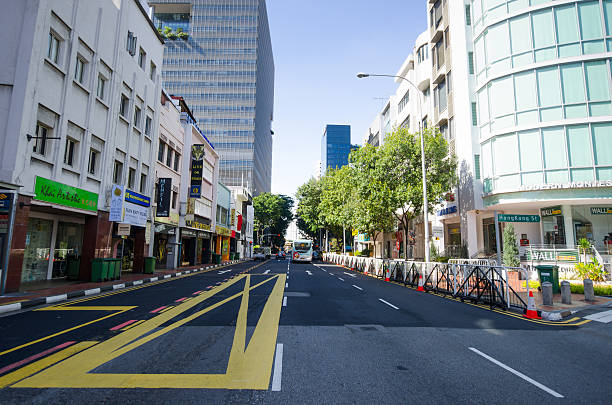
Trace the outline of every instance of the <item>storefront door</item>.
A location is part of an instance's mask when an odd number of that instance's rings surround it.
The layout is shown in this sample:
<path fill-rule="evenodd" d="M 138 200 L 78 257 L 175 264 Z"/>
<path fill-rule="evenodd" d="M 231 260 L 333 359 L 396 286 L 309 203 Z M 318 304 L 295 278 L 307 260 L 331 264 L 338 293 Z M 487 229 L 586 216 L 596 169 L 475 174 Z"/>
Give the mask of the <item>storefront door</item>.
<path fill-rule="evenodd" d="M 24 256 L 21 277 L 21 282 L 28 282 L 46 280 L 49 268 L 49 258 L 52 234 L 53 230 L 53 220 L 34 218 L 30 217 L 28 223 Z"/>
<path fill-rule="evenodd" d="M 490 255 L 497 253 L 497 245 L 495 227 L 495 218 L 483 218 L 483 232 L 484 248 L 485 254 Z M 502 222 L 499 225 L 499 230 L 500 238 L 503 234 L 502 229 Z M 500 242 L 500 247 L 503 243 L 503 238 Z"/>
<path fill-rule="evenodd" d="M 55 242 L 55 246 L 53 254 L 53 261 L 52 278 L 66 277 L 66 272 L 67 258 L 80 256 L 81 252 L 83 231 L 83 225 L 79 224 L 64 222 L 59 221 L 57 228 Z"/>

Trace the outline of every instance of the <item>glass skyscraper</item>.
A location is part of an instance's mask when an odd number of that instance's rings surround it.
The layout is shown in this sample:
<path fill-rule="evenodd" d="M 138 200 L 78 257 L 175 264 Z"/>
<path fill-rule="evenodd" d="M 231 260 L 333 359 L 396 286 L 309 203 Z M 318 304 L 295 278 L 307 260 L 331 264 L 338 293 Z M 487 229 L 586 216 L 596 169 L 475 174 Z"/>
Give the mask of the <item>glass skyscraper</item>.
<path fill-rule="evenodd" d="M 351 147 L 350 125 L 326 125 L 326 128 L 322 138 L 321 163 L 322 169 L 324 173 L 329 167 L 336 169 L 348 164 L 348 157 L 351 151 L 352 145 Z"/>
<path fill-rule="evenodd" d="M 229 186 L 248 186 L 255 195 L 271 190 L 272 131 L 271 122 L 273 117 L 274 65 L 265 0 L 155 0 L 149 2 L 153 9 L 153 22 L 167 36 L 162 73 L 164 87 L 171 94 L 184 97 L 198 122 L 198 126 L 213 143 L 221 158 L 220 167 L 220 181 Z"/>

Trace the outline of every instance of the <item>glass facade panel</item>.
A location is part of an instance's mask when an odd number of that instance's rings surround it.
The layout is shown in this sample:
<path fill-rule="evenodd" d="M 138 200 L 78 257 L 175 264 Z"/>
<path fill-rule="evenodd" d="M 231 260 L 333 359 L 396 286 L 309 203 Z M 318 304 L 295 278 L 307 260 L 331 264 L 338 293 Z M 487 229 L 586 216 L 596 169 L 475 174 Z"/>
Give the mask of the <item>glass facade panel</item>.
<path fill-rule="evenodd" d="M 565 183 L 569 181 L 568 171 L 566 170 L 555 170 L 553 171 L 547 171 L 546 174 L 546 182 L 549 183 Z"/>
<path fill-rule="evenodd" d="M 540 106 L 543 107 L 561 105 L 560 82 L 557 67 L 538 69 L 537 74 Z"/>
<path fill-rule="evenodd" d="M 519 163 L 517 159 L 508 159 L 508 156 L 518 156 L 518 148 L 516 135 L 512 134 L 498 137 L 496 137 L 493 144 L 494 152 L 493 158 L 495 175 L 497 176 L 519 172 Z"/>
<path fill-rule="evenodd" d="M 563 96 L 565 104 L 572 103 L 580 103 L 585 101 L 585 90 L 583 76 L 583 72 L 581 64 L 570 64 L 561 66 L 561 75 L 563 91 Z"/>
<path fill-rule="evenodd" d="M 587 125 L 581 125 L 577 126 L 571 126 L 567 128 L 567 138 L 570 163 L 571 167 L 590 166 L 593 164 L 592 159 L 591 146 L 588 127 Z"/>
<path fill-rule="evenodd" d="M 47 279 L 50 255 L 50 247 L 53 228 L 53 220 L 34 218 L 29 218 L 28 223 L 21 277 L 22 282 L 38 281 Z"/>
<path fill-rule="evenodd" d="M 578 22 L 575 5 L 571 4 L 571 5 L 555 8 L 557 39 L 559 44 L 561 44 L 580 41 L 580 36 L 578 26 Z"/>
<path fill-rule="evenodd" d="M 593 147 L 595 156 L 595 165 L 612 165 L 612 123 L 606 123 L 604 124 L 592 124 Z"/>
<path fill-rule="evenodd" d="M 610 100 L 610 91 L 608 69 L 605 61 L 595 61 L 586 63 L 585 64 L 585 73 L 587 84 L 588 96 L 590 101 Z"/>
<path fill-rule="evenodd" d="M 554 44 L 554 37 L 553 20 L 552 9 L 539 11 L 532 14 L 533 39 L 535 48 L 542 48 L 550 46 Z"/>
<path fill-rule="evenodd" d="M 544 149 L 545 167 L 548 169 L 560 168 L 567 167 L 567 156 L 564 129 L 562 128 L 548 128 L 542 130 L 543 143 Z"/>
<path fill-rule="evenodd" d="M 531 71 L 527 72 L 521 73 L 514 76 L 516 93 L 516 106 L 518 111 L 535 108 L 537 107 L 536 80 L 535 73 Z"/>
<path fill-rule="evenodd" d="M 493 117 L 497 117 L 512 113 L 514 112 L 514 89 L 512 77 L 509 76 L 505 78 L 493 81 L 490 91 L 490 100 L 491 114 Z"/>
<path fill-rule="evenodd" d="M 590 181 L 594 180 L 594 172 L 592 168 L 588 168 L 590 169 L 571 169 L 571 181 Z"/>
<path fill-rule="evenodd" d="M 530 24 L 530 20 L 528 15 L 525 15 L 511 20 L 510 21 L 511 45 L 513 54 L 521 53 L 526 51 L 531 50 L 532 47 L 530 34 L 531 30 Z"/>
<path fill-rule="evenodd" d="M 612 35 L 612 0 L 604 0 L 603 3 L 603 8 L 605 20 L 606 28 L 606 33 L 608 36 Z"/>
<path fill-rule="evenodd" d="M 612 180 L 612 167 L 608 168 L 600 168 L 596 169 L 597 175 L 597 179 L 600 180 Z"/>
<path fill-rule="evenodd" d="M 490 63 L 506 57 L 510 55 L 510 44 L 508 32 L 508 27 L 506 23 L 501 23 L 489 28 L 486 38 L 487 62 Z"/>
<path fill-rule="evenodd" d="M 524 171 L 542 170 L 542 153 L 539 129 L 534 131 L 520 132 L 519 134 L 520 160 L 521 170 Z"/>
<path fill-rule="evenodd" d="M 591 2 L 582 2 L 578 4 L 582 39 L 585 40 L 599 38 L 602 36 L 602 31 L 600 10 L 599 1 L 593 1 Z"/>

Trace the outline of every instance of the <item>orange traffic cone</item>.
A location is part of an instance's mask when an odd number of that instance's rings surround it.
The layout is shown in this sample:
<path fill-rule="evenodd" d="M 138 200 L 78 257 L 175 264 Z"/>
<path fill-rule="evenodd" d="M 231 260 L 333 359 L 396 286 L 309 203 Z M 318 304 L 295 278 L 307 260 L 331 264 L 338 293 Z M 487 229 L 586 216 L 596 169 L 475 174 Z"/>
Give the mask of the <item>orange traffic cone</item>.
<path fill-rule="evenodd" d="M 535 302 L 532 291 L 529 291 L 528 303 L 527 308 L 526 314 L 524 314 L 524 317 L 531 319 L 542 319 L 538 314 L 536 309 Z"/>
<path fill-rule="evenodd" d="M 390 271 L 391 273 L 390 267 L 386 269 L 385 274 L 385 281 L 390 281 Z"/>
<path fill-rule="evenodd" d="M 423 279 L 422 274 L 419 274 L 419 280 L 418 284 L 417 291 L 422 291 L 424 292 L 425 290 L 423 286 Z"/>

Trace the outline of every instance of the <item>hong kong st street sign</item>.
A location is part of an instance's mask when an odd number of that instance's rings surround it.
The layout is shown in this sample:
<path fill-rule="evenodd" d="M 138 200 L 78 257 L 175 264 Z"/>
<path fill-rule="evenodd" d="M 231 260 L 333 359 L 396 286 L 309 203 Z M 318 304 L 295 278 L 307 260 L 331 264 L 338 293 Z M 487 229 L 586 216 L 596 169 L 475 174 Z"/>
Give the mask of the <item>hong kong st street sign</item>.
<path fill-rule="evenodd" d="M 535 223 L 540 222 L 540 215 L 533 215 L 511 214 L 498 214 L 498 222 L 524 222 Z"/>

